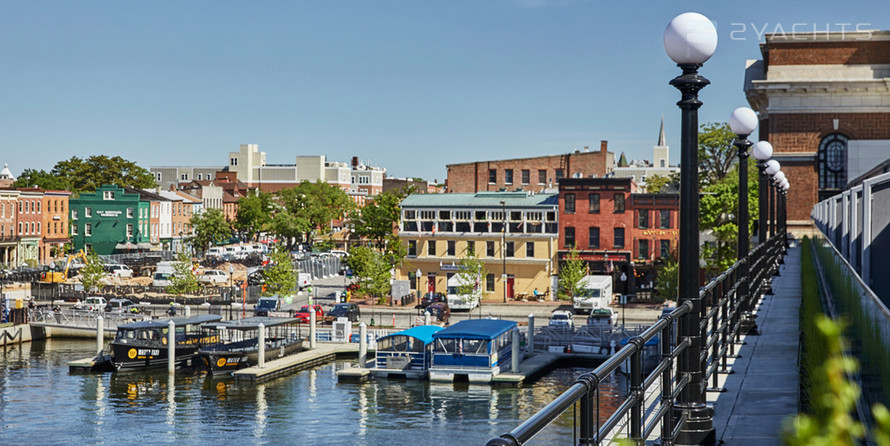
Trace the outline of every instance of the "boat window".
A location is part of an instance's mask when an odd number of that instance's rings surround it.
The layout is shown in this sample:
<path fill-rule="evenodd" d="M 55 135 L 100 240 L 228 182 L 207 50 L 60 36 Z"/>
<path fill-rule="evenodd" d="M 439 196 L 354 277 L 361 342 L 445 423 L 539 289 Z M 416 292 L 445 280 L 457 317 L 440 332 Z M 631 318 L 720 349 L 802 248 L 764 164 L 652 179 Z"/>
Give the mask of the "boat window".
<path fill-rule="evenodd" d="M 435 345 L 435 353 L 444 353 L 448 354 L 455 353 L 455 339 L 438 339 Z"/>
<path fill-rule="evenodd" d="M 484 340 L 474 339 L 463 339 L 463 354 L 487 354 L 489 349 L 487 348 L 488 342 Z"/>

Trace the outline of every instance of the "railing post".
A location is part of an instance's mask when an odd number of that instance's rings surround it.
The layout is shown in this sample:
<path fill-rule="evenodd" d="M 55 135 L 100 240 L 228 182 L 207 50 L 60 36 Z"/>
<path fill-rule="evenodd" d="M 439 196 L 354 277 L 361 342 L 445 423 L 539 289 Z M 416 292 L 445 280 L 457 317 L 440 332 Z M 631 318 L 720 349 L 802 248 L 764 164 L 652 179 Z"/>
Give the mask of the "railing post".
<path fill-rule="evenodd" d="M 667 316 L 662 317 L 668 319 L 669 323 L 662 329 L 661 338 L 661 361 L 666 363 L 661 375 L 661 405 L 673 406 L 672 392 L 673 394 L 673 361 L 672 354 L 673 346 L 677 344 L 679 340 L 673 338 L 673 327 L 678 322 Z M 668 407 L 665 411 L 661 421 L 661 446 L 670 446 L 673 441 L 672 435 L 673 429 L 673 412 L 672 407 Z"/>
<path fill-rule="evenodd" d="M 630 421 L 630 438 L 638 444 L 642 444 L 642 409 L 645 397 L 642 388 L 642 364 L 643 350 L 645 344 L 641 337 L 634 337 L 628 342 L 628 346 L 633 345 L 635 350 L 630 359 L 630 395 L 636 398 L 635 403 L 631 406 Z"/>
<path fill-rule="evenodd" d="M 583 382 L 587 387 L 587 391 L 584 396 L 580 398 L 579 446 L 599 445 L 598 428 L 599 421 L 598 416 L 598 405 L 595 400 L 598 393 L 599 378 L 592 374 L 586 374 L 579 377 L 576 382 Z"/>

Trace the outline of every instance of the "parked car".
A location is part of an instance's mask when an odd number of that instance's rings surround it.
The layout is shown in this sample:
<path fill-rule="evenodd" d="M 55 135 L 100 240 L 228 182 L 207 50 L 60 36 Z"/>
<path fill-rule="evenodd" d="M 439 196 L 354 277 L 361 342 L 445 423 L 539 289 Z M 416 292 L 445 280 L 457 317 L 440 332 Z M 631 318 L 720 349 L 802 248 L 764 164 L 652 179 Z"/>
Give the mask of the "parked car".
<path fill-rule="evenodd" d="M 440 302 L 447 303 L 447 300 L 445 294 L 437 292 L 427 292 L 422 298 L 418 306 L 420 308 L 425 308 L 433 303 Z"/>
<path fill-rule="evenodd" d="M 225 248 L 223 247 L 211 247 L 206 251 L 205 256 L 206 257 L 221 257 L 225 252 Z"/>
<path fill-rule="evenodd" d="M 430 313 L 432 321 L 443 322 L 445 325 L 449 324 L 450 316 L 451 311 L 447 303 L 443 302 L 436 302 L 427 306 L 423 312 Z"/>
<path fill-rule="evenodd" d="M 265 277 L 262 269 L 249 273 L 247 277 L 248 285 L 253 286 L 261 285 L 265 283 Z"/>
<path fill-rule="evenodd" d="M 592 309 L 587 320 L 587 325 L 598 326 L 613 326 L 617 325 L 618 315 L 611 307 L 607 307 L 603 308 Z"/>
<path fill-rule="evenodd" d="M 295 312 L 295 317 L 299 322 L 304 323 L 309 323 L 311 316 L 311 310 L 309 305 L 303 305 L 300 309 Z M 315 304 L 311 306 L 315 309 L 316 319 L 316 323 L 321 323 L 324 319 L 324 311 L 321 305 Z"/>
<path fill-rule="evenodd" d="M 118 277 L 123 278 L 128 278 L 133 277 L 133 271 L 128 266 L 119 264 L 113 264 L 111 265 L 105 265 L 104 268 L 109 275 Z"/>
<path fill-rule="evenodd" d="M 173 274 L 166 272 L 159 272 L 154 274 L 153 278 L 152 285 L 156 287 L 166 287 L 172 285 L 172 278 Z"/>
<path fill-rule="evenodd" d="M 92 297 L 87 297 L 83 303 L 82 308 L 89 311 L 104 311 L 107 304 L 107 300 L 103 297 L 95 296 L 90 296 Z"/>
<path fill-rule="evenodd" d="M 340 317 L 347 317 L 351 322 L 355 322 L 359 321 L 361 315 L 358 305 L 354 303 L 341 303 L 336 305 L 324 316 L 324 321 L 332 323 Z"/>
<path fill-rule="evenodd" d="M 561 310 L 557 310 L 552 313 L 549 323 L 550 326 L 566 327 L 570 327 L 570 328 L 574 326 L 573 314 L 569 311 Z"/>
<path fill-rule="evenodd" d="M 224 272 L 220 270 L 216 270 L 210 269 L 203 272 L 199 279 L 201 283 L 212 286 L 226 284 L 229 280 L 229 276 Z"/>
<path fill-rule="evenodd" d="M 134 308 L 138 311 L 138 308 L 135 303 L 127 299 L 120 299 L 116 298 L 114 299 L 110 299 L 105 306 L 104 311 L 114 313 L 119 313 L 123 314 L 127 313 L 131 313 Z"/>
<path fill-rule="evenodd" d="M 255 307 L 255 316 L 269 316 L 269 313 L 278 310 L 279 303 L 279 299 L 276 297 L 260 297 Z"/>

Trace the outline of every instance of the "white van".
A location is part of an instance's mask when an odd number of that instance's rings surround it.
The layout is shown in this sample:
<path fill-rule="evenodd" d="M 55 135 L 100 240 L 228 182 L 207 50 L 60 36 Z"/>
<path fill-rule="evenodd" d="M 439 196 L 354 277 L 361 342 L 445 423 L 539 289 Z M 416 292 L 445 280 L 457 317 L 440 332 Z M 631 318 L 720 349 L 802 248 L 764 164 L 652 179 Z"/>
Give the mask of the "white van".
<path fill-rule="evenodd" d="M 156 272 L 153 277 L 152 285 L 156 287 L 166 287 L 172 285 L 172 281 L 173 273 L 171 272 Z"/>
<path fill-rule="evenodd" d="M 576 313 L 583 312 L 589 313 L 595 309 L 604 308 L 608 308 L 612 298 L 612 277 L 607 275 L 588 275 L 582 279 L 581 292 L 579 296 L 574 296 L 573 301 L 573 308 Z"/>
<path fill-rule="evenodd" d="M 225 248 L 221 247 L 211 247 L 206 251 L 205 256 L 206 257 L 221 257 L 225 252 Z"/>
<path fill-rule="evenodd" d="M 303 290 L 305 288 L 310 286 L 311 284 L 311 277 L 310 273 L 298 273 L 298 280 L 297 284 L 299 290 Z"/>
<path fill-rule="evenodd" d="M 458 290 L 461 285 L 459 274 L 455 274 L 447 280 L 446 295 L 446 299 L 448 306 L 451 310 L 464 310 L 469 311 L 475 308 L 479 305 L 479 301 L 481 297 L 481 289 L 477 288 L 476 292 L 470 295 L 463 295 L 459 294 Z"/>

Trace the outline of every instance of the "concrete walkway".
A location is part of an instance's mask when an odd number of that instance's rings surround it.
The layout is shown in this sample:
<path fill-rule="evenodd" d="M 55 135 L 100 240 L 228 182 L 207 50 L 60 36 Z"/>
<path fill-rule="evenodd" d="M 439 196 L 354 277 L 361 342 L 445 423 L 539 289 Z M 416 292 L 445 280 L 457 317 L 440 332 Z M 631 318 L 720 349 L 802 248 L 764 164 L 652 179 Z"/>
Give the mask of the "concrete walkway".
<path fill-rule="evenodd" d="M 715 407 L 714 425 L 719 443 L 730 445 L 781 445 L 780 432 L 783 421 L 790 416 L 797 414 L 799 409 L 799 310 L 801 298 L 801 247 L 796 245 L 787 251 L 780 277 L 774 277 L 773 284 L 774 294 L 766 296 L 757 310 L 757 323 L 761 333 L 759 336 L 747 336 L 743 338 L 744 344 L 737 352 L 742 357 L 732 360 L 730 367 L 734 373 L 721 376 L 722 385 L 727 391 L 722 393 L 708 393 L 709 402 Z"/>

